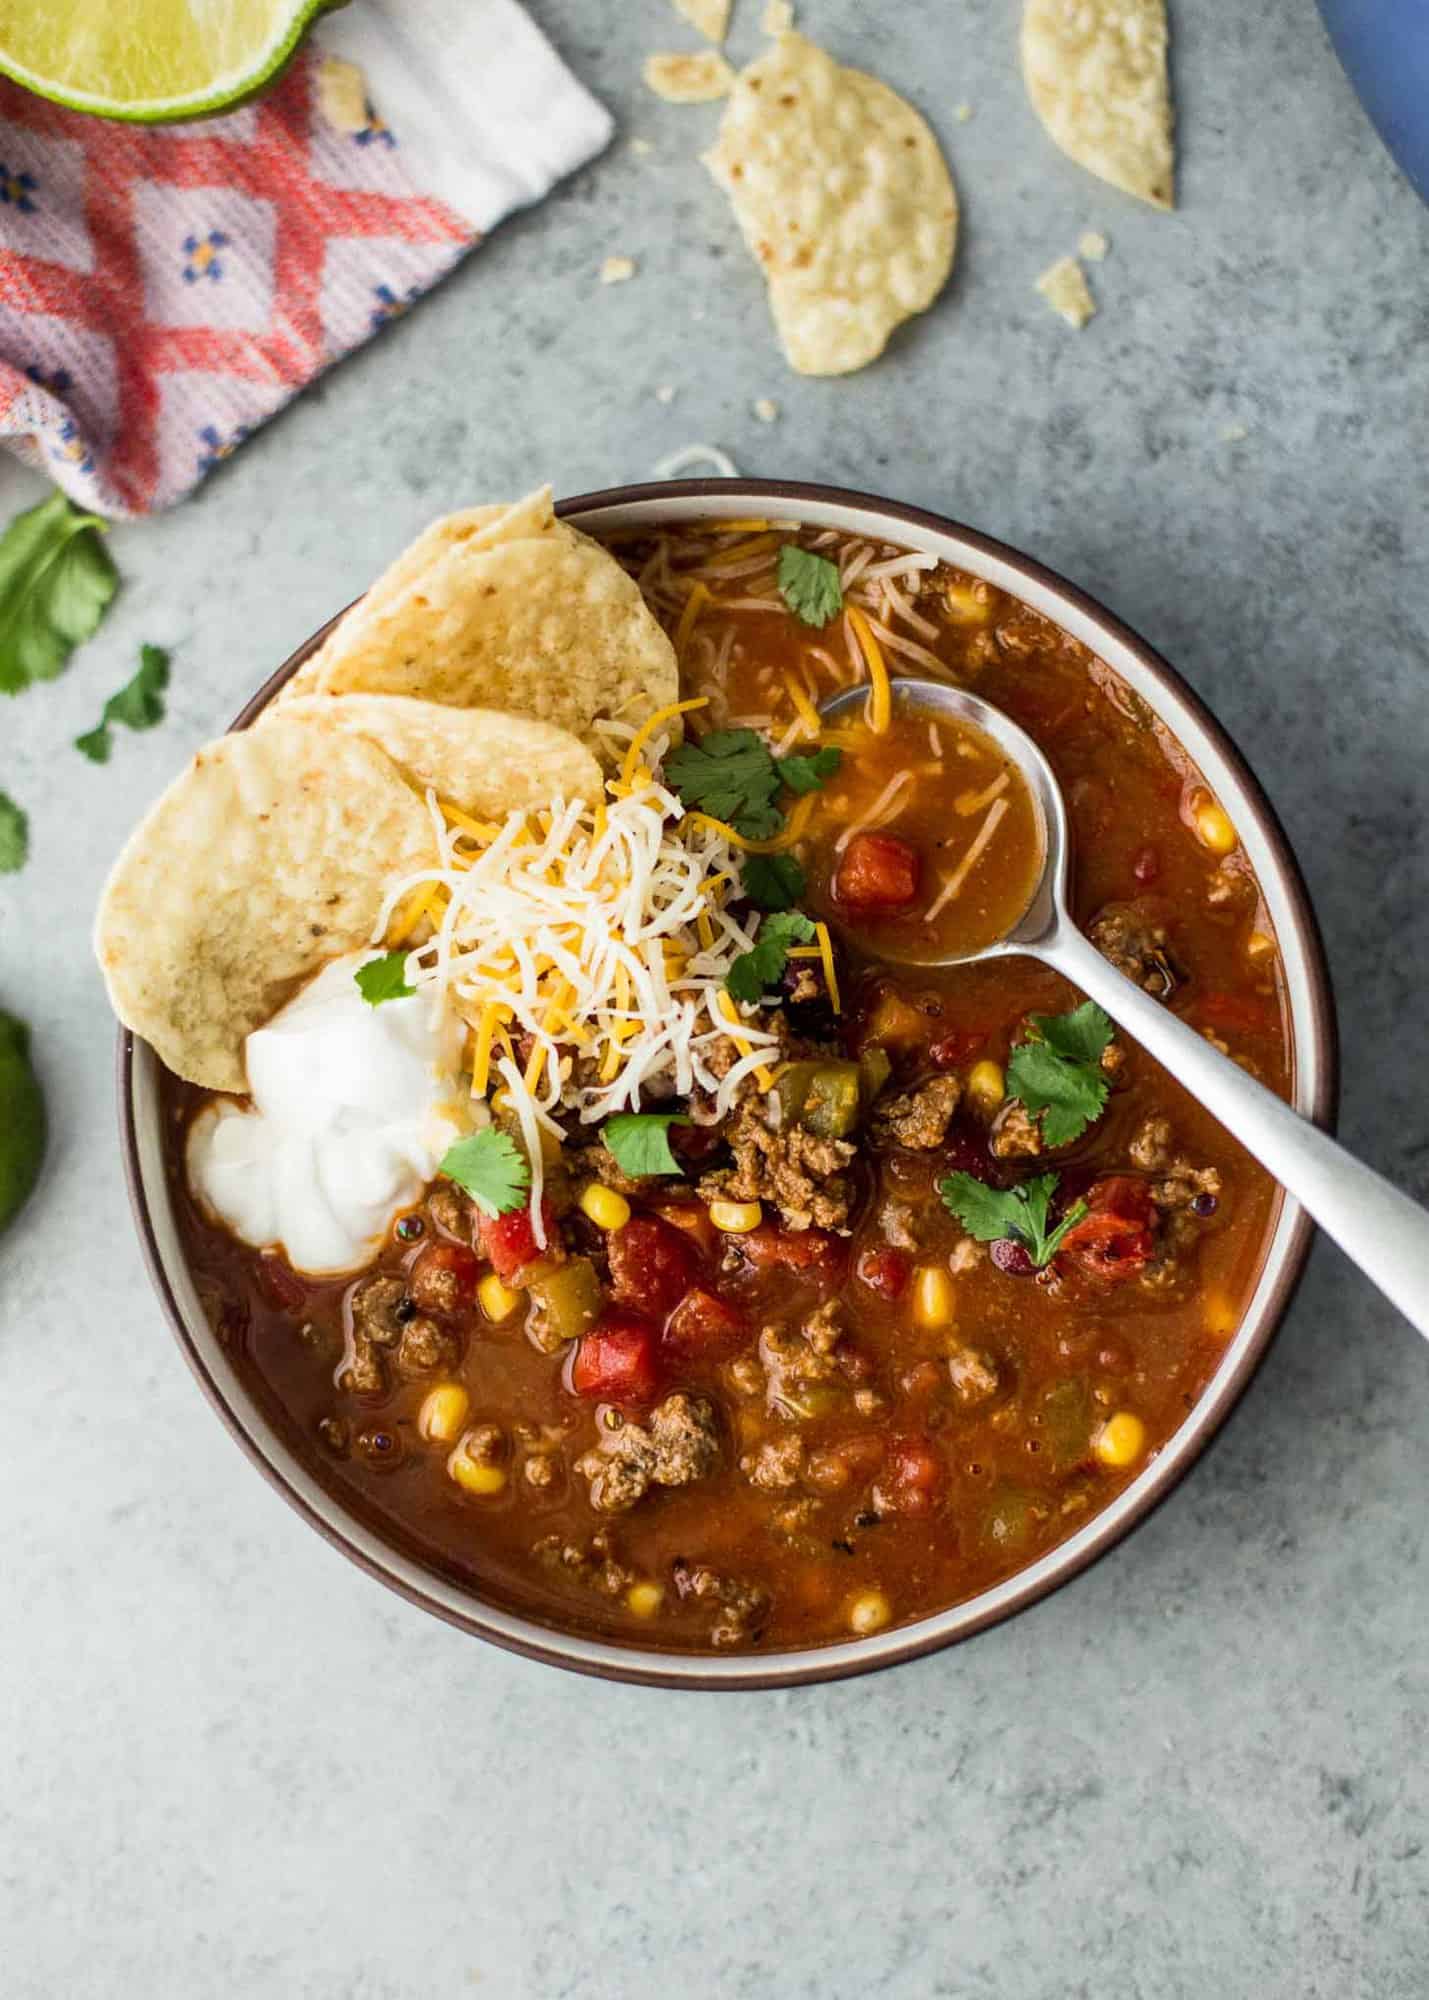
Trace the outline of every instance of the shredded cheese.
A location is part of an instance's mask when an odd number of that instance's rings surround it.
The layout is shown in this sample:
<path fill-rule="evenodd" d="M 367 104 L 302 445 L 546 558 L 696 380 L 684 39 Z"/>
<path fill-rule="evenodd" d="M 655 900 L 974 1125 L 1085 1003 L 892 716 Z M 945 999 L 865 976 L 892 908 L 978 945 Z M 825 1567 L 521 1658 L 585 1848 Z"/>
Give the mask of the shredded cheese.
<path fill-rule="evenodd" d="M 820 795 L 810 792 L 799 798 L 789 814 L 785 826 L 778 835 L 764 841 L 748 840 L 726 823 L 696 810 L 687 814 L 687 820 L 710 829 L 739 851 L 756 854 L 769 854 L 786 851 L 800 839 Z"/>
<path fill-rule="evenodd" d="M 691 635 L 703 604 L 710 600 L 711 594 L 703 583 L 696 582 L 693 586 L 683 608 L 676 632 L 674 646 L 677 658 L 683 659 Z"/>
<path fill-rule="evenodd" d="M 892 709 L 891 685 L 884 659 L 867 617 L 857 606 L 850 604 L 844 613 L 857 637 L 867 670 L 870 686 L 867 716 L 868 727 L 876 734 L 885 733 L 890 725 Z"/>
<path fill-rule="evenodd" d="M 840 993 L 836 975 L 831 936 L 827 924 L 820 921 L 815 924 L 816 935 L 825 976 L 826 988 L 831 1006 L 835 1013 L 842 1012 Z"/>
<path fill-rule="evenodd" d="M 659 730 L 676 717 L 708 705 L 709 697 L 703 696 L 666 706 L 652 714 L 633 737 L 623 759 L 621 775 L 623 781 L 628 787 L 634 783 L 636 773 L 641 767 L 641 757 L 645 747 Z"/>
<path fill-rule="evenodd" d="M 1008 800 L 1000 797 L 993 802 L 979 831 L 953 874 L 948 878 L 938 896 L 925 914 L 925 922 L 932 923 L 947 904 L 959 894 L 965 882 L 995 834 L 998 826 L 1009 809 Z"/>

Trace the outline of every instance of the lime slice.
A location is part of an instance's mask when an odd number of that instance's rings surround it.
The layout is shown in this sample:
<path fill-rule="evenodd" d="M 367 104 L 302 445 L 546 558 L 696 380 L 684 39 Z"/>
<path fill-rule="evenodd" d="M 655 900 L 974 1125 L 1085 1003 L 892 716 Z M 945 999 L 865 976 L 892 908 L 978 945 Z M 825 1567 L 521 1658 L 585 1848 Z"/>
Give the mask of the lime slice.
<path fill-rule="evenodd" d="M 21 1021 L 0 1009 L 0 1231 L 14 1217 L 34 1187 L 46 1147 L 46 1115 L 40 1086 L 28 1058 L 29 1031 Z"/>
<path fill-rule="evenodd" d="M 21 85 L 76 110 L 147 123 L 189 118 L 227 108 L 268 84 L 295 50 L 308 24 L 334 0 L 101 0 L 43 0 L 0 0 L 0 69 Z"/>

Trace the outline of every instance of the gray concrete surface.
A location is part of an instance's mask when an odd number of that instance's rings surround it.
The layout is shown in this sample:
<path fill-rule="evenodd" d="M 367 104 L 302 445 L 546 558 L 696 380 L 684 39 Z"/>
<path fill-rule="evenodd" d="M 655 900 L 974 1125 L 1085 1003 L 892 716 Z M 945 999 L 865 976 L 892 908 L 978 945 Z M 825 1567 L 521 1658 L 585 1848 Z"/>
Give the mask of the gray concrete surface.
<path fill-rule="evenodd" d="M 111 1028 L 85 939 L 102 871 L 140 806 L 274 665 L 437 509 L 551 478 L 566 493 L 644 474 L 673 446 L 713 438 L 750 471 L 844 480 L 940 507 L 1028 547 L 1099 594 L 1178 662 L 1243 742 L 1289 823 L 1325 923 L 1343 1005 L 1346 1137 L 1420 1194 L 1429 1194 L 1429 1084 L 1422 1051 L 1429 719 L 1425 432 L 1429 219 L 1383 154 L 1334 63 L 1310 0 L 1175 5 L 1184 208 L 1168 220 L 1102 189 L 1050 149 L 1021 98 L 1006 0 L 901 8 L 805 0 L 808 28 L 916 97 L 947 143 L 967 218 L 951 291 L 877 366 L 848 382 L 798 382 L 780 362 L 754 273 L 695 157 L 716 113 L 660 106 L 640 91 L 638 57 L 682 32 L 662 0 L 537 0 L 538 15 L 623 124 L 610 156 L 481 250 L 440 292 L 265 431 L 174 515 L 115 533 L 124 598 L 68 676 L 0 713 L 0 779 L 32 812 L 33 863 L 0 887 L 0 997 L 33 1017 L 56 1125 L 44 1191 L 0 1251 L 0 1572 L 0 1983 L 9 2000 L 85 1995 L 202 2000 L 616 2000 L 677 1992 L 694 2000 L 1078 2000 L 1113 1993 L 1149 2000 L 1416 2000 L 1429 1989 L 1425 1746 L 1429 1353 L 1329 1251 L 1321 1250 L 1283 1337 L 1228 1433 L 1187 1487 L 1116 1554 L 1037 1611 L 954 1652 L 866 1683 L 720 1700 L 590 1685 L 498 1655 L 412 1612 L 328 1551 L 248 1469 L 190 1384 L 145 1284 L 122 1193 L 111 1102 Z M 94 770 L 68 749 L 149 638 L 174 649 L 169 723 Z M 1098 321 L 1078 337 L 1046 313 L 1032 281 L 1090 225 L 1110 235 Z M 608 252 L 639 259 L 635 282 L 602 290 L 595 272 Z M 30 488 L 7 472 L 4 512 Z"/>

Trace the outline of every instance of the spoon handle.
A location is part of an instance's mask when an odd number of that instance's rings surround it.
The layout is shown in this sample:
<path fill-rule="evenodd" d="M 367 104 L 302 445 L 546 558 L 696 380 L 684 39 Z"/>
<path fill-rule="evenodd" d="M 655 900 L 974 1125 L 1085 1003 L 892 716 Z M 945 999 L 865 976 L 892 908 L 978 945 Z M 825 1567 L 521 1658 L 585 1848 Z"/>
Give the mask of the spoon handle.
<path fill-rule="evenodd" d="M 1429 1213 L 1319 1130 L 1118 971 L 1065 919 L 1053 935 L 1038 940 L 1030 949 L 1098 1003 L 1198 1100 L 1283 1186 L 1422 1334 L 1429 1338 Z"/>

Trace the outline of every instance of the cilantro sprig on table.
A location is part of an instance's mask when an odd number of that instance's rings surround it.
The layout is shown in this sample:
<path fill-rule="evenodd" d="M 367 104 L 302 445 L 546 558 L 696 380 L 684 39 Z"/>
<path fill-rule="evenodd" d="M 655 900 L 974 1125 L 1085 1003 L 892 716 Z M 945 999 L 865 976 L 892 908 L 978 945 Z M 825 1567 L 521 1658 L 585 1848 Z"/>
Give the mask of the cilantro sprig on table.
<path fill-rule="evenodd" d="M 690 1117 L 677 1113 L 648 1112 L 616 1114 L 606 1120 L 601 1129 L 602 1140 L 623 1172 L 633 1177 L 680 1173 L 682 1169 L 669 1144 L 668 1131 L 672 1125 L 690 1125 Z"/>
<path fill-rule="evenodd" d="M 114 564 L 101 538 L 109 525 L 100 517 L 80 510 L 58 490 L 46 500 L 14 517 L 0 538 L 0 692 L 16 695 L 37 681 L 52 679 L 64 670 L 74 649 L 95 632 L 119 585 Z"/>
<path fill-rule="evenodd" d="M 1068 1234 L 1088 1212 L 1086 1202 L 1077 1200 L 1055 1226 L 1049 1227 L 1051 1204 L 1059 1182 L 1059 1175 L 1049 1171 L 1009 1189 L 995 1188 L 964 1171 L 953 1172 L 938 1185 L 943 1203 L 978 1242 L 1010 1239 L 1022 1246 L 1035 1268 L 1044 1268 L 1054 1258 Z"/>
<path fill-rule="evenodd" d="M 735 959 L 727 971 L 724 983 L 727 991 L 737 1000 L 757 1004 L 765 991 L 779 980 L 785 968 L 791 947 L 796 943 L 805 943 L 815 937 L 815 927 L 809 918 L 796 910 L 770 914 L 762 920 L 755 945 Z"/>
<path fill-rule="evenodd" d="M 397 948 L 367 962 L 356 970 L 354 979 L 364 1000 L 373 1007 L 391 1000 L 410 996 L 417 990 L 406 981 L 406 967 L 409 954 L 405 948 Z"/>
<path fill-rule="evenodd" d="M 438 1172 L 462 1188 L 484 1214 L 493 1218 L 524 1206 L 530 1186 L 530 1169 L 527 1161 L 509 1135 L 490 1125 L 452 1145 L 441 1160 Z"/>
<path fill-rule="evenodd" d="M 1071 1012 L 1059 1016 L 1031 1015 L 1032 1037 L 1015 1046 L 1007 1067 L 1007 1088 L 1039 1122 L 1047 1146 L 1060 1148 L 1078 1138 L 1101 1114 L 1108 1098 L 1108 1083 L 1100 1061 L 1114 1034 L 1112 1021 L 1097 1004 L 1089 1000 Z"/>
<path fill-rule="evenodd" d="M 777 577 L 779 591 L 789 609 L 805 624 L 821 628 L 842 610 L 843 599 L 838 565 L 826 557 L 791 543 L 780 549 Z"/>
<path fill-rule="evenodd" d="M 111 755 L 113 726 L 119 723 L 138 732 L 155 727 L 164 717 L 163 691 L 169 682 L 169 655 L 164 649 L 145 643 L 141 648 L 140 666 L 128 682 L 106 701 L 100 722 L 94 729 L 76 738 L 74 746 L 95 763 L 106 763 Z"/>

